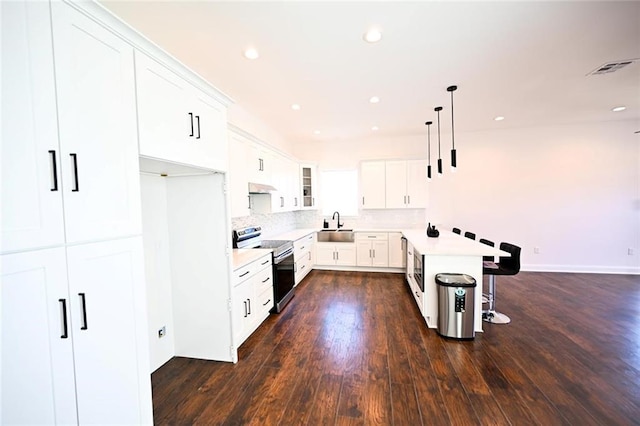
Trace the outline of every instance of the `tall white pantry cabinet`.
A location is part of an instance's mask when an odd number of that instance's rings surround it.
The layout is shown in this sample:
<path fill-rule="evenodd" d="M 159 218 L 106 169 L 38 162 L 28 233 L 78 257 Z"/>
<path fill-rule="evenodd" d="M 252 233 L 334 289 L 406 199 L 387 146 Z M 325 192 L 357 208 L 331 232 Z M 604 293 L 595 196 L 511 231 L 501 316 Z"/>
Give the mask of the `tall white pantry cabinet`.
<path fill-rule="evenodd" d="M 57 2 L 1 2 L 2 46 L 1 257 L 1 365 L 0 424 L 152 424 L 151 392 L 145 304 L 133 49 L 126 41 L 66 3 Z"/>

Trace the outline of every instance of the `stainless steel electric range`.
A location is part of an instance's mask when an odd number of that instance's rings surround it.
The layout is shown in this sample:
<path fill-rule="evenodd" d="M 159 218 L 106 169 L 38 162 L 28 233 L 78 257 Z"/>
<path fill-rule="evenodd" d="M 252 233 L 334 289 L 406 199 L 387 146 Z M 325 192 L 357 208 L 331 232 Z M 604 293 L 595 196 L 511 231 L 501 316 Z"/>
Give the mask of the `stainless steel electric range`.
<path fill-rule="evenodd" d="M 263 248 L 272 249 L 274 294 L 275 305 L 271 312 L 276 313 L 280 313 L 285 306 L 294 297 L 294 290 L 295 278 L 293 248 L 293 241 L 285 240 L 263 240 L 261 237 L 262 230 L 260 226 L 256 226 L 233 230 L 233 248 Z"/>

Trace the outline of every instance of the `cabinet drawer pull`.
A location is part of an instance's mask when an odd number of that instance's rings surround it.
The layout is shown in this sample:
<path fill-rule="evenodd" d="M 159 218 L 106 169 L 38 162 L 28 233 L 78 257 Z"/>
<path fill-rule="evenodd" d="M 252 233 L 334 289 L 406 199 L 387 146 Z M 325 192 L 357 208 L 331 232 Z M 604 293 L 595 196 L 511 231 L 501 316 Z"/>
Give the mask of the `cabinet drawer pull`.
<path fill-rule="evenodd" d="M 190 120 L 191 132 L 189 136 L 192 137 L 194 136 L 194 126 L 193 117 L 193 113 L 189 112 L 188 115 L 190 116 Z"/>
<path fill-rule="evenodd" d="M 407 204 L 411 204 L 410 199 L 410 195 L 407 195 Z"/>
<path fill-rule="evenodd" d="M 52 186 L 51 191 L 58 191 L 57 165 L 56 155 L 56 151 L 54 150 L 49 150 L 49 153 L 51 157 L 52 180 Z"/>
<path fill-rule="evenodd" d="M 374 235 L 370 235 L 366 237 L 369 238 L 374 238 L 374 239 L 378 237 Z"/>
<path fill-rule="evenodd" d="M 270 277 L 267 277 L 266 279 L 261 282 L 264 283 L 270 280 Z"/>
<path fill-rule="evenodd" d="M 198 114 L 196 117 L 195 115 L 197 122 L 197 131 L 198 131 L 196 139 L 200 139 L 201 134 L 200 127 L 200 117 Z"/>
<path fill-rule="evenodd" d="M 78 167 L 77 169 L 77 155 L 78 154 L 72 153 L 70 155 L 72 163 L 74 176 L 74 186 L 72 190 L 72 192 L 78 192 L 79 190 Z"/>
<path fill-rule="evenodd" d="M 267 306 L 271 301 L 271 299 L 268 299 L 263 305 L 263 306 Z"/>
<path fill-rule="evenodd" d="M 243 277 L 250 273 L 250 271 L 245 271 L 243 274 L 239 275 L 239 278 Z"/>
<path fill-rule="evenodd" d="M 67 314 L 66 299 L 58 299 L 61 304 L 62 329 L 61 339 L 67 339 L 68 337 L 68 329 Z"/>
<path fill-rule="evenodd" d="M 252 314 L 251 313 L 251 308 L 250 299 L 247 299 L 248 307 L 248 315 Z"/>
<path fill-rule="evenodd" d="M 245 319 L 248 315 L 247 310 L 247 302 L 246 300 L 242 303 L 244 303 L 244 311 L 245 309 L 244 315 Z"/>
<path fill-rule="evenodd" d="M 269 263 L 269 260 L 266 260 L 266 261 L 261 264 L 261 265 L 265 265 Z"/>
<path fill-rule="evenodd" d="M 88 328 L 87 320 L 86 305 L 86 297 L 85 293 L 78 293 L 80 300 L 82 315 L 81 330 L 87 330 Z"/>

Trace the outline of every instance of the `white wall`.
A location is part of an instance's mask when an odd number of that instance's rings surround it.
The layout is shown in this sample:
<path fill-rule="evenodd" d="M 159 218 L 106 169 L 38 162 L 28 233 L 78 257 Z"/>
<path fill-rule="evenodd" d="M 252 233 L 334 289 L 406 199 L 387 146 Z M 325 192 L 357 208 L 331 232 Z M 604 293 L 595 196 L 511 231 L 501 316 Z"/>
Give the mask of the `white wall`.
<path fill-rule="evenodd" d="M 594 124 L 575 124 L 562 126 L 496 130 L 470 133 L 456 133 L 459 169 L 454 175 L 448 171 L 450 136 L 443 133 L 442 148 L 445 170 L 443 179 L 434 179 L 429 186 L 430 205 L 426 213 L 427 219 L 446 228 L 456 226 L 497 242 L 508 241 L 521 246 L 523 269 L 558 271 L 626 272 L 640 273 L 640 136 L 633 133 L 640 128 L 639 123 L 631 121 L 614 121 Z M 351 144 L 345 142 L 309 144 L 297 148 L 294 153 L 298 158 L 316 158 L 322 169 L 356 167 L 362 159 L 426 158 L 426 136 L 419 135 L 393 139 L 378 138 Z M 437 158 L 437 146 L 432 135 L 432 165 Z M 627 254 L 629 248 L 635 249 L 633 257 Z M 533 254 L 534 246 L 539 248 L 540 254 Z"/>

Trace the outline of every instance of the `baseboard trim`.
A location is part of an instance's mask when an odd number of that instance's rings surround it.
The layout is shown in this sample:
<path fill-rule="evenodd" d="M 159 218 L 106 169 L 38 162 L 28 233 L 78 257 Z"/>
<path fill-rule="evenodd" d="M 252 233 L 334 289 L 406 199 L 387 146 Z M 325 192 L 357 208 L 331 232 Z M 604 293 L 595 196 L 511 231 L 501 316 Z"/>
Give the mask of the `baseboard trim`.
<path fill-rule="evenodd" d="M 556 265 L 540 264 L 538 265 L 532 264 L 521 265 L 521 271 L 538 272 L 553 272 L 576 273 L 610 274 L 636 275 L 640 275 L 640 267 L 629 267 L 623 266 L 617 267 L 593 265 Z"/>

